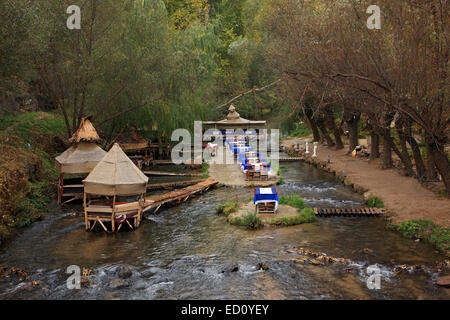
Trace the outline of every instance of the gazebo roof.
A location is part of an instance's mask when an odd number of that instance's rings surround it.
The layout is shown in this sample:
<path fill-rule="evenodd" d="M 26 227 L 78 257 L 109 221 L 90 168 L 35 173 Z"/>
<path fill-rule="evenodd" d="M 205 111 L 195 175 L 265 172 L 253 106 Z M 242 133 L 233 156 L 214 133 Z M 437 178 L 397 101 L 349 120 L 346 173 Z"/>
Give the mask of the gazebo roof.
<path fill-rule="evenodd" d="M 266 121 L 258 121 L 250 120 L 240 117 L 239 113 L 235 109 L 234 105 L 231 105 L 228 110 L 229 112 L 226 119 L 219 121 L 213 122 L 215 121 L 207 121 L 203 122 L 203 125 L 210 126 L 220 129 L 232 129 L 243 128 L 247 129 L 251 128 L 255 129 L 260 128 L 266 128 Z"/>
<path fill-rule="evenodd" d="M 146 186 L 149 178 L 130 160 L 117 143 L 115 143 L 111 149 L 97 165 L 83 182 L 85 188 L 85 192 L 91 194 L 115 196 L 113 195 L 124 196 L 139 195 L 146 192 Z"/>
<path fill-rule="evenodd" d="M 56 158 L 55 159 L 59 165 L 61 173 L 68 173 L 72 174 L 87 173 L 91 172 L 92 170 L 98 163 L 106 154 L 106 152 L 94 143 L 90 142 L 81 142 L 72 146 Z"/>
<path fill-rule="evenodd" d="M 87 118 L 83 118 L 80 123 L 79 127 L 69 140 L 69 142 L 73 143 L 86 142 L 98 142 L 101 140 L 96 130 L 92 124 L 89 117 Z"/>

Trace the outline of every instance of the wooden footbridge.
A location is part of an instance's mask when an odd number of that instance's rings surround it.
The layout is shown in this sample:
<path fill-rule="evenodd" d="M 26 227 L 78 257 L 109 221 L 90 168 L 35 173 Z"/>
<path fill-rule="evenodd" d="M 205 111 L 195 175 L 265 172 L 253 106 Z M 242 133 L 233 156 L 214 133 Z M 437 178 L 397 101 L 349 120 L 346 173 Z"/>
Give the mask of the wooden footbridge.
<path fill-rule="evenodd" d="M 160 195 L 149 196 L 145 198 L 145 203 L 143 212 L 152 213 L 157 213 L 162 206 L 166 204 L 179 204 L 186 201 L 190 198 L 208 191 L 211 188 L 215 186 L 218 182 L 214 180 L 208 179 L 203 181 L 185 188 L 173 191 Z"/>
<path fill-rule="evenodd" d="M 352 217 L 361 216 L 379 216 L 384 214 L 384 210 L 376 208 L 313 208 L 314 212 L 316 216 L 336 216 L 349 217 L 354 216 Z"/>

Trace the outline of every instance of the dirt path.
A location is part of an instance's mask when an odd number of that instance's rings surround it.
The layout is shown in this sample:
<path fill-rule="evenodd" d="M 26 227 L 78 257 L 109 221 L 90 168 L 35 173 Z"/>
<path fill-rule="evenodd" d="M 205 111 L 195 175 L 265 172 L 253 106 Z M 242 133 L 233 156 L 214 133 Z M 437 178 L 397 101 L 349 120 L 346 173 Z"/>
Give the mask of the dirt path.
<path fill-rule="evenodd" d="M 366 189 L 372 194 L 381 198 L 389 212 L 394 222 L 398 222 L 413 219 L 418 219 L 431 220 L 446 227 L 450 227 L 450 200 L 444 197 L 440 197 L 422 186 L 416 179 L 409 177 L 401 176 L 396 169 L 381 169 L 377 161 L 369 162 L 368 160 L 360 158 L 353 158 L 347 154 L 347 147 L 341 150 L 335 150 L 319 144 L 317 155 L 318 160 L 325 162 L 329 154 L 331 162 L 328 166 L 335 171 L 342 172 L 350 182 Z M 298 143 L 304 148 L 304 140 L 300 139 L 282 141 L 282 145 L 287 146 Z"/>

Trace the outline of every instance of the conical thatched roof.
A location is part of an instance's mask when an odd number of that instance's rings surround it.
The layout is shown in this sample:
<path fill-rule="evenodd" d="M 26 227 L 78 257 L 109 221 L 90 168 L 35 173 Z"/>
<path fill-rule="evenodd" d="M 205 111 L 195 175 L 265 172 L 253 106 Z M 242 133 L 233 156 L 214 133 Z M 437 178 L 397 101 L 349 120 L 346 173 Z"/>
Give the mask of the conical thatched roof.
<path fill-rule="evenodd" d="M 73 174 L 84 173 L 89 173 L 98 163 L 106 155 L 106 151 L 105 151 L 99 147 L 94 143 L 86 142 L 82 142 L 72 146 L 55 159 L 60 167 L 60 173 L 69 173 Z"/>
<path fill-rule="evenodd" d="M 113 195 L 124 196 L 139 195 L 146 192 L 146 186 L 149 178 L 143 174 L 141 170 L 137 168 L 135 164 L 128 158 L 116 142 L 111 149 L 97 165 L 83 182 L 85 188 L 85 192 L 91 194 L 115 196 Z"/>
<path fill-rule="evenodd" d="M 209 126 L 213 126 L 220 129 L 226 129 L 228 128 L 233 129 L 242 128 L 246 129 L 251 128 L 264 128 L 266 125 L 266 121 L 256 121 L 250 120 L 240 117 L 240 115 L 235 109 L 234 105 L 231 105 L 228 110 L 229 112 L 226 119 L 219 121 L 215 122 L 211 121 L 207 121 L 203 122 L 204 125 Z"/>
<path fill-rule="evenodd" d="M 90 118 L 83 118 L 81 121 L 79 126 L 77 130 L 72 136 L 69 140 L 70 143 L 89 142 L 99 142 L 100 138 L 96 130 L 92 124 L 90 120 Z"/>

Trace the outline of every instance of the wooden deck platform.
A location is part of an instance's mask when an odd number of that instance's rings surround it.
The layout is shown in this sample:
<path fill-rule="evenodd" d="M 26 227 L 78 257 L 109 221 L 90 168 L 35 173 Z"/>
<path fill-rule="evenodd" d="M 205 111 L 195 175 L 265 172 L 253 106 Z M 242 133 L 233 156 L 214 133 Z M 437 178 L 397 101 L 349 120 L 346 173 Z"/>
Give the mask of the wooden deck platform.
<path fill-rule="evenodd" d="M 203 175 L 199 173 L 179 173 L 160 171 L 144 171 L 142 172 L 146 175 L 153 176 L 174 176 L 193 177 L 199 177 Z"/>
<path fill-rule="evenodd" d="M 194 179 L 196 180 L 191 180 L 175 182 L 171 182 L 155 184 L 148 184 L 147 187 L 148 190 L 164 190 L 176 188 L 186 187 L 192 185 L 197 184 L 206 180 L 207 179 Z"/>
<path fill-rule="evenodd" d="M 372 208 L 313 208 L 314 212 L 316 216 L 343 216 L 347 217 L 354 216 L 379 216 L 384 214 L 384 209 Z"/>
<path fill-rule="evenodd" d="M 157 213 L 162 206 L 166 204 L 179 204 L 183 202 L 186 202 L 189 198 L 207 191 L 218 183 L 217 181 L 208 179 L 193 185 L 189 186 L 185 188 L 173 191 L 160 195 L 149 196 L 145 198 L 144 212 L 150 213 Z"/>

